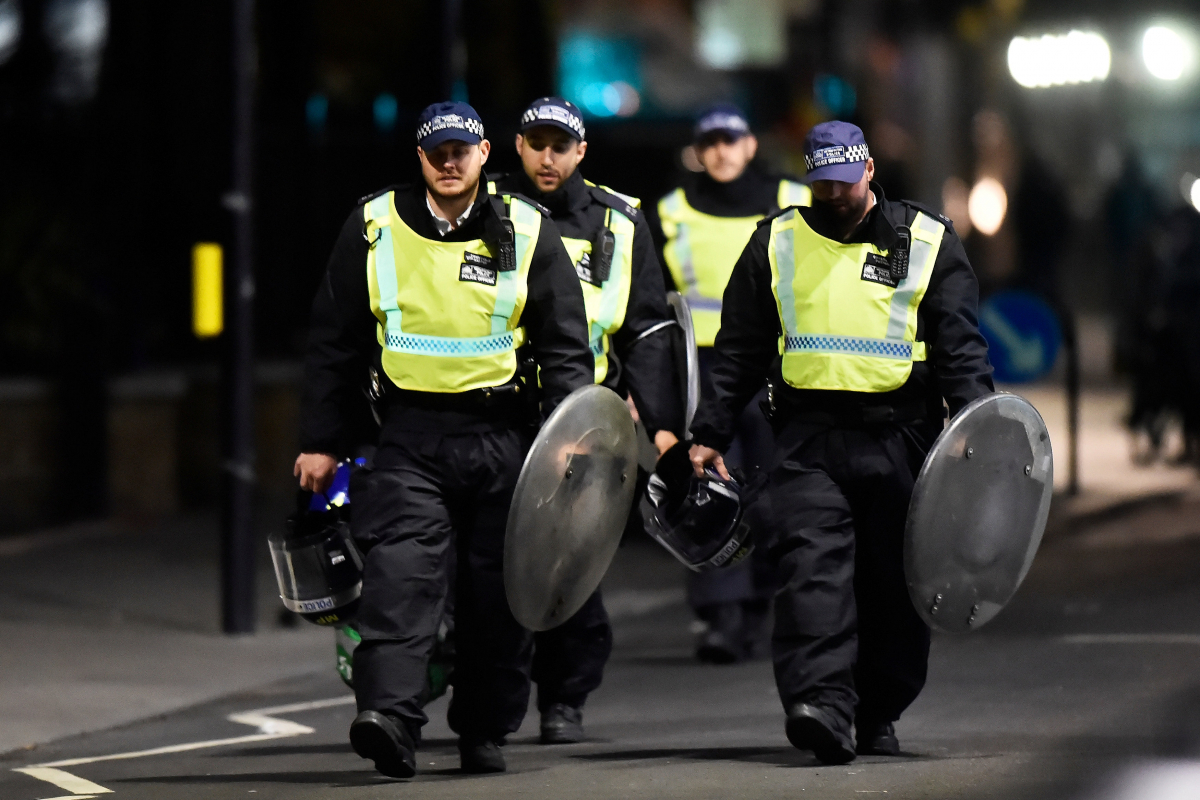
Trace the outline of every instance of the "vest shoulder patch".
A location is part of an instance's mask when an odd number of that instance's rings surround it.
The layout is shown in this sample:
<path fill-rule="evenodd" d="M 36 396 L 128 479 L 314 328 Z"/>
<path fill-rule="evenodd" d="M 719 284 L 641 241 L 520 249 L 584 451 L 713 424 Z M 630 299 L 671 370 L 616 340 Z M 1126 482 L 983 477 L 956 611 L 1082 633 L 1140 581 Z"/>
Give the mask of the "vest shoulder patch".
<path fill-rule="evenodd" d="M 548 208 L 523 194 L 515 192 L 501 192 L 500 195 L 519 198 L 520 200 L 536 209 L 546 218 L 550 218 L 551 214 Z"/>
<path fill-rule="evenodd" d="M 489 286 L 495 286 L 497 281 L 497 270 L 493 258 L 470 252 L 465 252 L 463 261 L 460 266 L 460 275 L 459 280 L 465 282 L 473 282 Z"/>
<path fill-rule="evenodd" d="M 641 210 L 633 205 L 624 198 L 611 193 L 597 186 L 591 186 L 590 190 L 593 197 L 598 203 L 615 210 L 630 218 L 635 223 L 639 221 Z"/>
<path fill-rule="evenodd" d="M 387 187 L 360 197 L 357 202 L 357 206 L 363 206 L 378 197 L 392 191 L 400 191 L 403 187 L 396 185 L 392 185 Z"/>
<path fill-rule="evenodd" d="M 789 206 L 788 208 L 778 209 L 769 214 L 757 222 L 756 226 L 760 228 L 766 225 L 770 225 L 772 221 L 788 211 L 791 207 Z"/>
<path fill-rule="evenodd" d="M 954 232 L 954 229 L 952 220 L 926 204 L 915 201 L 905 199 L 900 201 L 904 205 L 923 213 L 936 219 L 944 225 L 949 231 Z"/>
<path fill-rule="evenodd" d="M 861 280 L 873 282 L 893 288 L 897 288 L 902 277 L 897 275 L 892 268 L 891 260 L 887 257 L 874 253 L 867 253 L 862 269 Z"/>

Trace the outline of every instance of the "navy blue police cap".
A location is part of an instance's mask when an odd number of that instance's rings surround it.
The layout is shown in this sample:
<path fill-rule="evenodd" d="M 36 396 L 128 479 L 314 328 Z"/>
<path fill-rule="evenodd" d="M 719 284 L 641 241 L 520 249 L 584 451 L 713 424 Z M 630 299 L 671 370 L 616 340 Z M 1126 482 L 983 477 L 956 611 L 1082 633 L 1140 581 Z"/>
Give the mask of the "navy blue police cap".
<path fill-rule="evenodd" d="M 749 122 L 741 109 L 731 103 L 719 103 L 708 107 L 698 116 L 694 130 L 694 137 L 697 142 L 712 133 L 721 132 L 736 140 L 751 133 Z"/>
<path fill-rule="evenodd" d="M 536 126 L 545 125 L 556 127 L 566 132 L 578 141 L 585 141 L 585 127 L 580 109 L 570 101 L 557 97 L 542 97 L 530 104 L 521 117 L 520 133 L 523 133 Z"/>
<path fill-rule="evenodd" d="M 424 150 L 429 150 L 446 141 L 454 140 L 477 145 L 484 137 L 484 127 L 479 115 L 468 103 L 454 101 L 433 104 L 425 108 L 418 119 L 416 134 L 419 146 Z"/>
<path fill-rule="evenodd" d="M 807 173 L 803 180 L 807 183 L 822 180 L 830 180 L 855 184 L 862 178 L 869 153 L 862 130 L 858 126 L 842 121 L 829 121 L 814 126 L 804 140 L 803 151 Z"/>

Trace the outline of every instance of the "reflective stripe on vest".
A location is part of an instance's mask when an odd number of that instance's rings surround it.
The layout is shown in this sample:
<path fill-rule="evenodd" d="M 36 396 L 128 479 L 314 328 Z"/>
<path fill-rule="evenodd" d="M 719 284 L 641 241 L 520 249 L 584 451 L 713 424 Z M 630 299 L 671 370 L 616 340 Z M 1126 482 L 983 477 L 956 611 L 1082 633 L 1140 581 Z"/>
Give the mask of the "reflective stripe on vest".
<path fill-rule="evenodd" d="M 512 378 L 516 368 L 515 349 L 523 343 L 523 331 L 517 326 L 527 291 L 527 276 L 540 227 L 541 214 L 528 204 L 512 198 L 508 211 L 514 227 L 517 270 L 495 270 L 494 254 L 482 240 L 443 242 L 420 237 L 397 216 L 391 192 L 372 199 L 364 208 L 367 238 L 371 241 L 367 262 L 372 311 L 379 321 L 377 338 L 381 346 L 384 371 L 399 388 L 433 392 L 458 392 L 503 384 Z"/>
<path fill-rule="evenodd" d="M 868 254 L 885 258 L 890 254 L 870 244 L 842 244 L 816 234 L 796 211 L 789 211 L 773 220 L 768 253 L 772 271 L 772 284 L 783 330 L 780 343 L 784 381 L 795 388 L 871 392 L 885 392 L 901 387 L 911 374 L 912 362 L 926 359 L 925 343 L 916 341 L 917 310 L 927 288 L 945 228 L 941 222 L 919 212 L 910 227 L 912 234 L 907 276 L 890 286 L 890 279 L 868 280 L 866 274 L 878 275 L 876 266 L 868 264 Z"/>
<path fill-rule="evenodd" d="M 788 180 L 781 180 L 777 197 L 778 208 L 783 209 L 793 206 L 811 206 L 811 188 L 805 184 Z"/>
<path fill-rule="evenodd" d="M 595 361 L 595 383 L 601 383 L 608 374 L 608 353 L 611 346 L 609 337 L 621 328 L 625 318 L 632 280 L 632 255 L 635 224 L 629 217 L 612 209 L 606 209 L 605 224 L 614 234 L 615 248 L 608 277 L 602 285 L 597 286 L 587 280 L 581 263 L 585 255 L 591 254 L 592 241 L 564 237 L 563 242 L 580 278 L 589 327 L 589 345 Z"/>
<path fill-rule="evenodd" d="M 721 217 L 700 212 L 688 204 L 684 190 L 681 186 L 661 199 L 658 205 L 659 217 L 666 240 L 663 256 L 676 284 L 689 301 L 698 346 L 712 346 L 719 326 L 723 293 L 738 258 L 764 215 L 741 217 Z M 791 181 L 781 180 L 775 200 L 782 206 L 811 205 L 811 194 L 807 186 Z"/>

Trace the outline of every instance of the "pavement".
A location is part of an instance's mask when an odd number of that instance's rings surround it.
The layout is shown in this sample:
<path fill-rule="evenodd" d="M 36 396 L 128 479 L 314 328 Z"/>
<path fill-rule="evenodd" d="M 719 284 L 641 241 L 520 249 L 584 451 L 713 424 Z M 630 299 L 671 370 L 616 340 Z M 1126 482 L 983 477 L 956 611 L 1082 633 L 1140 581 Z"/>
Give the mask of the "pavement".
<path fill-rule="evenodd" d="M 0 636 L 9 645 L 0 650 L 0 796 L 8 800 L 95 796 L 112 791 L 123 797 L 346 796 L 496 797 L 509 795 L 603 797 L 853 796 L 876 793 L 900 797 L 1091 797 L 1089 784 L 1118 785 L 1112 771 L 1124 764 L 1188 768 L 1168 732 L 1192 726 L 1200 641 L 1200 507 L 1194 472 L 1162 466 L 1135 469 L 1127 460 L 1117 391 L 1090 390 L 1084 394 L 1081 474 L 1085 503 L 1056 501 L 1056 526 L 1013 604 L 984 630 L 966 637 L 935 637 L 928 688 L 897 727 L 906 754 L 898 758 L 863 758 L 845 767 L 824 767 L 787 745 L 769 662 L 710 668 L 692 662 L 690 622 L 683 600 L 681 568 L 648 540 L 621 549 L 604 587 L 617 638 L 613 661 L 586 711 L 587 743 L 556 747 L 537 746 L 535 712 L 506 749 L 510 773 L 485 779 L 460 775 L 442 699 L 432 706 L 417 779 L 399 788 L 349 751 L 345 733 L 353 714 L 352 698 L 333 672 L 332 634 L 323 628 L 281 626 L 265 553 L 260 554 L 259 634 L 232 638 L 218 633 L 217 520 L 203 514 L 142 526 L 110 521 L 0 539 Z M 1023 389 L 1047 419 L 1057 448 L 1062 407 L 1053 387 Z"/>

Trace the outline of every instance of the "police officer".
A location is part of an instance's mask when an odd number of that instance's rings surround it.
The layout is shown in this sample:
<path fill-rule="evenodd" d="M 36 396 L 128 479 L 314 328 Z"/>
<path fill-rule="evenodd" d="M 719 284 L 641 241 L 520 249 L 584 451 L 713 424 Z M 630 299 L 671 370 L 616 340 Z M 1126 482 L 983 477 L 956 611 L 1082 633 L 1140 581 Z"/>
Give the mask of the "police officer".
<path fill-rule="evenodd" d="M 667 326 L 670 322 L 662 276 L 647 223 L 639 209 L 639 200 L 587 182 L 577 168 L 587 152 L 584 121 L 577 106 L 556 96 L 535 100 L 523 114 L 515 145 L 524 170 L 496 180 L 499 191 L 522 193 L 548 208 L 572 260 L 585 300 L 596 382 L 633 397 L 641 419 L 661 453 L 675 443 L 683 425 L 681 400 L 673 376 Z M 559 627 L 536 634 L 532 678 L 537 682 L 543 744 L 575 742 L 583 739 L 582 708 L 589 693 L 599 686 L 612 646 L 612 630 L 598 590 L 571 619 Z"/>
<path fill-rule="evenodd" d="M 515 195 L 489 196 L 482 169 L 491 148 L 477 113 L 466 103 L 439 103 L 424 109 L 416 132 L 423 183 L 389 188 L 366 198 L 343 225 L 312 307 L 297 474 L 303 488 L 320 491 L 329 483 L 348 434 L 346 423 L 367 379 L 382 421 L 373 468 L 356 474 L 352 487 L 354 537 L 365 557 L 361 604 L 355 621 L 363 639 L 354 655 L 354 683 L 359 712 L 350 730 L 351 746 L 385 775 L 402 778 L 415 774 L 415 751 L 425 719 L 421 706 L 429 656 L 442 619 L 450 547 L 457 546 L 456 666 L 448 722 L 458 734 L 462 768 L 468 772 L 499 772 L 506 768 L 500 746 L 519 726 L 527 708 L 530 637 L 508 608 L 502 581 L 503 540 L 508 509 L 536 419 L 527 399 L 537 382 L 531 370 L 540 369 L 541 413 L 548 413 L 572 390 L 592 382 L 593 368 L 579 283 L 555 226 L 531 201 Z"/>
<path fill-rule="evenodd" d="M 655 230 L 670 284 L 687 297 L 692 313 L 701 366 L 702 384 L 707 384 L 713 343 L 720 324 L 721 298 L 736 261 L 759 221 L 776 209 L 810 204 L 810 189 L 802 183 L 763 172 L 753 164 L 758 142 L 740 108 L 720 103 L 704 111 L 695 122 L 694 149 L 704 170 L 658 201 Z M 688 575 L 688 600 L 706 627 L 698 642 L 697 657 L 706 662 L 728 663 L 759 654 L 765 644 L 764 623 L 774 581 L 760 554 L 730 569 Z M 771 434 L 756 403 L 751 403 L 738 422 L 738 437 L 727 456 L 732 466 L 758 466 L 770 451 Z"/>
<path fill-rule="evenodd" d="M 789 208 L 762 222 L 739 258 L 724 296 L 720 331 L 715 340 L 712 388 L 690 428 L 695 442 L 690 453 L 696 471 L 709 464 L 725 474 L 721 453 L 730 445 L 737 415 L 764 383 L 768 384 L 777 436 L 767 487 L 756 507 L 760 548 L 768 551 L 780 578 L 772 646 L 776 682 L 787 714 L 786 734 L 796 748 L 812 750 L 823 763 L 845 763 L 859 754 L 897 754 L 893 723 L 918 694 L 925 681 L 930 634 L 908 599 L 902 564 L 902 542 L 909 499 L 922 461 L 943 425 L 943 398 L 952 416 L 972 400 L 993 390 L 986 346 L 977 325 L 977 281 L 949 220 L 919 203 L 889 201 L 873 181 L 874 165 L 860 129 L 843 121 L 816 125 L 803 144 L 814 200 L 811 208 Z M 855 725 L 857 748 L 849 735 Z"/>

